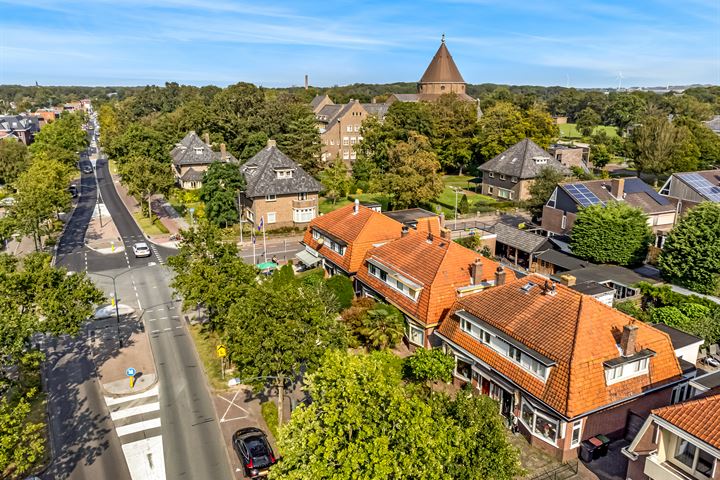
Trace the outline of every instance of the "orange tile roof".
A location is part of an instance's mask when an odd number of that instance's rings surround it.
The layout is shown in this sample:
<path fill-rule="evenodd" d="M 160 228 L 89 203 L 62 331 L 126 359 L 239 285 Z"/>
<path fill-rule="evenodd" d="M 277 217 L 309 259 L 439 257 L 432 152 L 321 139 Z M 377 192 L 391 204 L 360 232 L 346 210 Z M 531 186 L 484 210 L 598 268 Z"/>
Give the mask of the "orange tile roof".
<path fill-rule="evenodd" d="M 698 398 L 674 405 L 653 410 L 652 413 L 699 439 L 716 448 L 720 449 L 720 388 L 715 388 Z"/>
<path fill-rule="evenodd" d="M 376 244 L 399 238 L 401 234 L 402 224 L 382 214 L 359 204 L 357 214 L 354 213 L 354 205 L 351 204 L 312 220 L 304 235 L 303 243 L 318 251 L 326 258 L 347 272 L 352 274 L 358 270 L 367 251 Z M 344 255 L 340 255 L 325 246 L 321 246 L 312 238 L 312 230 L 313 226 L 347 243 L 347 247 Z"/>
<path fill-rule="evenodd" d="M 482 281 L 494 280 L 494 273 L 499 264 L 476 253 L 452 241 L 436 236 L 430 242 L 426 233 L 410 230 L 408 235 L 368 251 L 366 258 L 374 260 L 419 284 L 423 287 L 416 302 L 379 279 L 369 274 L 367 262 L 363 262 L 356 277 L 414 318 L 427 326 L 436 325 L 458 297 L 457 289 L 471 285 L 470 266 L 476 259 L 480 259 L 483 268 Z M 514 279 L 513 272 L 506 272 L 509 278 Z"/>
<path fill-rule="evenodd" d="M 637 350 L 648 348 L 657 354 L 650 359 L 649 374 L 606 385 L 603 362 L 616 358 L 619 354 L 617 346 L 624 326 L 635 320 L 589 296 L 583 295 L 562 285 L 556 285 L 556 295 L 543 295 L 542 286 L 547 279 L 539 275 L 529 276 L 458 300 L 451 311 L 463 310 L 495 327 L 511 338 L 555 361 L 545 382 L 462 331 L 457 316 L 446 315 L 438 331 L 441 335 L 488 364 L 532 395 L 569 419 L 640 393 L 651 387 L 659 386 L 679 378 L 681 371 L 668 335 L 642 322 L 633 323 L 638 327 L 636 345 Z M 520 288 L 530 281 L 538 285 L 525 294 Z"/>

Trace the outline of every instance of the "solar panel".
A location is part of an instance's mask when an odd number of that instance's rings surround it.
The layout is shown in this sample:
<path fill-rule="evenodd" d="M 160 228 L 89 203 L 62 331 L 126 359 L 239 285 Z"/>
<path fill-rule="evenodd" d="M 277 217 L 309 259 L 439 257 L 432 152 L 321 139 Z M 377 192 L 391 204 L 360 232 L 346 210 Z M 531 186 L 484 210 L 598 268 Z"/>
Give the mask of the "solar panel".
<path fill-rule="evenodd" d="M 682 179 L 704 197 L 713 202 L 720 202 L 720 187 L 714 185 L 704 177 L 697 173 L 687 173 L 680 175 Z"/>
<path fill-rule="evenodd" d="M 588 189 L 586 185 L 579 183 L 573 184 L 564 185 L 565 190 L 577 201 L 577 203 L 584 207 L 596 204 L 602 204 L 603 202 L 592 192 Z"/>

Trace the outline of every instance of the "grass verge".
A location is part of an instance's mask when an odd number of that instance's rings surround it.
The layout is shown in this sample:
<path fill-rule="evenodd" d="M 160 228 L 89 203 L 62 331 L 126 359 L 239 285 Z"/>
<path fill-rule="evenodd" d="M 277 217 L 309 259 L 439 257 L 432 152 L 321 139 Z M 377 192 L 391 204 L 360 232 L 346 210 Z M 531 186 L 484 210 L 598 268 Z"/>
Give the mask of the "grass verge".
<path fill-rule="evenodd" d="M 276 441 L 278 438 L 278 409 L 275 403 L 271 400 L 261 404 L 261 412 L 264 420 L 267 426 Z"/>
<path fill-rule="evenodd" d="M 583 135 L 576 129 L 576 124 L 563 124 L 559 125 L 560 134 L 561 138 L 566 139 L 582 139 Z M 600 131 L 604 131 L 608 136 L 613 137 L 617 137 L 618 135 L 616 127 L 610 126 L 597 126 L 592 133 L 596 133 Z"/>
<path fill-rule="evenodd" d="M 140 212 L 134 212 L 133 215 L 143 231 L 148 235 L 153 236 L 161 235 L 169 233 L 167 229 L 157 218 L 153 217 L 154 219 L 152 222 Z"/>
<path fill-rule="evenodd" d="M 216 346 L 222 343 L 217 334 L 203 329 L 202 325 L 189 325 L 188 328 L 190 332 L 200 359 L 203 364 L 203 368 L 212 388 L 216 390 L 223 390 L 227 389 L 227 385 L 226 380 L 222 379 L 221 364 L 220 360 L 216 354 Z"/>

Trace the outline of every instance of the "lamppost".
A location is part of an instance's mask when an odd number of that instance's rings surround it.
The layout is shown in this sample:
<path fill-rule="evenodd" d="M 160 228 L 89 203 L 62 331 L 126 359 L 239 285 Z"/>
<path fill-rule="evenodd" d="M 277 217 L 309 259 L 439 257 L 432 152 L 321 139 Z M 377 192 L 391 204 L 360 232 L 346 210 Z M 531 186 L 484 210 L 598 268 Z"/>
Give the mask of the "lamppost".
<path fill-rule="evenodd" d="M 455 193 L 454 217 L 454 225 L 453 229 L 457 231 L 457 227 L 458 205 L 458 193 L 462 190 L 459 188 L 454 186 L 450 186 L 450 187 Z"/>
<path fill-rule="evenodd" d="M 88 274 L 110 279 L 113 284 L 112 304 L 113 302 L 115 309 L 116 323 L 117 335 L 119 343 L 120 348 L 124 347 L 122 339 L 120 332 L 120 327 L 119 308 L 117 291 L 116 284 L 116 278 L 136 270 L 131 268 L 118 274 L 113 276 L 94 272 Z"/>

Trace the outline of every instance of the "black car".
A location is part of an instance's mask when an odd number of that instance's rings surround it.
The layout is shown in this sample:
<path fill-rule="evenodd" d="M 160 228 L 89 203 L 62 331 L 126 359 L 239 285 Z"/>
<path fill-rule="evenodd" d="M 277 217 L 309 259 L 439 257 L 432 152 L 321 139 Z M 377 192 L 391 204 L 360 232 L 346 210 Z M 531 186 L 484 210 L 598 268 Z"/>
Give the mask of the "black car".
<path fill-rule="evenodd" d="M 74 184 L 73 184 L 68 187 L 69 194 L 70 193 L 72 197 L 72 198 L 76 198 L 78 195 L 78 190 L 76 185 Z"/>
<path fill-rule="evenodd" d="M 88 165 L 86 165 L 82 167 L 82 172 L 87 174 L 91 174 L 93 171 L 93 170 L 92 166 Z"/>
<path fill-rule="evenodd" d="M 233 447 L 240 460 L 243 464 L 246 476 L 252 479 L 256 479 L 262 477 L 267 476 L 269 468 L 277 462 L 276 458 L 268 442 L 265 434 L 262 430 L 253 427 L 249 427 L 238 430 L 233 434 L 232 441 Z"/>

